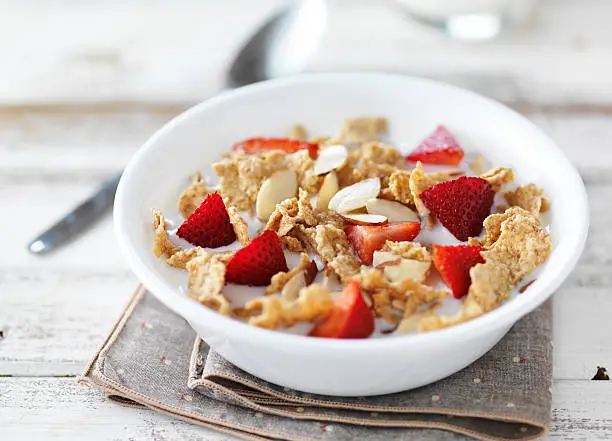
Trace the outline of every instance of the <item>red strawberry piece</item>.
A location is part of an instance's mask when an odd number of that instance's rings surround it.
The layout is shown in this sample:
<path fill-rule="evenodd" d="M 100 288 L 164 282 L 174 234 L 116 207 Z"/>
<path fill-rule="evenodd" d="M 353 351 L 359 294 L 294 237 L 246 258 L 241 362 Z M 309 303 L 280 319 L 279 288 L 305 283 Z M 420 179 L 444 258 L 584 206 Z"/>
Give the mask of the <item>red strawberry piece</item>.
<path fill-rule="evenodd" d="M 421 225 L 417 222 L 398 222 L 381 225 L 353 225 L 346 227 L 345 231 L 348 239 L 351 243 L 355 252 L 358 256 L 364 265 L 372 265 L 373 253 L 378 250 L 384 245 L 386 241 L 411 241 L 419 234 Z"/>
<path fill-rule="evenodd" d="M 184 223 L 179 228 L 177 232 L 178 236 L 197 246 L 209 248 L 215 248 L 233 243 L 237 239 L 224 203 L 221 197 L 218 193 L 212 193 L 207 197 Z"/>
<path fill-rule="evenodd" d="M 436 268 L 444 281 L 451 289 L 455 298 L 459 299 L 467 294 L 471 283 L 469 271 L 474 266 L 485 261 L 480 252 L 487 250 L 483 247 L 479 246 L 462 245 L 456 246 L 444 246 L 434 245 L 433 252 L 433 261 Z"/>
<path fill-rule="evenodd" d="M 484 219 L 489 215 L 495 194 L 490 184 L 484 179 L 477 177 L 460 177 L 460 178 L 440 183 L 433 186 L 424 191 L 420 196 L 423 203 L 458 240 L 465 241 L 470 237 L 478 236 L 482 229 Z"/>
<path fill-rule="evenodd" d="M 337 301 L 329 315 L 323 320 L 316 325 L 309 335 L 315 337 L 352 339 L 369 337 L 374 330 L 374 317 L 372 312 L 366 303 L 361 292 L 359 283 L 356 281 L 350 281 Z"/>
<path fill-rule="evenodd" d="M 438 126 L 435 131 L 420 143 L 413 152 L 408 155 L 406 159 L 413 162 L 420 161 L 425 164 L 430 164 L 456 166 L 461 162 L 464 156 L 464 151 L 450 132 L 444 126 Z"/>
<path fill-rule="evenodd" d="M 281 150 L 287 153 L 294 153 L 300 150 L 308 150 L 311 158 L 315 160 L 318 156 L 319 145 L 315 143 L 310 143 L 288 138 L 251 138 L 236 144 L 232 147 L 234 151 L 241 151 L 248 154 L 253 154 L 276 150 Z"/>
<path fill-rule="evenodd" d="M 240 285 L 263 286 L 270 284 L 271 278 L 279 272 L 287 272 L 288 268 L 284 253 L 277 234 L 269 230 L 265 230 L 261 235 L 254 239 L 245 247 L 236 252 L 232 258 L 228 263 L 226 269 L 226 281 Z"/>

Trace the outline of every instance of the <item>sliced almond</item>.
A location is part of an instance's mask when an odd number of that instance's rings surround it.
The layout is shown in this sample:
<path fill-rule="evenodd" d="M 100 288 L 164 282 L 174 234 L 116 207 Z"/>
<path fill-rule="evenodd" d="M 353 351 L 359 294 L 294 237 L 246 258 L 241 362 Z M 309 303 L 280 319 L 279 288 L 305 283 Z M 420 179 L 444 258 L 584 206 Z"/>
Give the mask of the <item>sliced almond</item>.
<path fill-rule="evenodd" d="M 321 175 L 343 166 L 346 162 L 348 155 L 348 151 L 344 145 L 331 145 L 320 151 L 317 159 L 314 164 L 314 173 L 317 175 Z"/>
<path fill-rule="evenodd" d="M 409 259 L 402 259 L 400 263 L 396 265 L 384 267 L 384 274 L 390 281 L 396 283 L 408 278 L 410 278 L 418 282 L 423 282 L 425 279 L 430 268 L 430 263 Z"/>
<path fill-rule="evenodd" d="M 259 190 L 256 201 L 256 215 L 262 221 L 267 221 L 275 209 L 277 204 L 288 198 L 295 197 L 297 193 L 298 185 L 296 173 L 292 170 L 281 170 L 276 172 L 263 182 Z"/>
<path fill-rule="evenodd" d="M 398 202 L 381 199 L 371 199 L 366 202 L 367 213 L 385 216 L 391 222 L 420 222 L 418 215 L 408 207 Z"/>
<path fill-rule="evenodd" d="M 304 271 L 300 271 L 287 282 L 284 286 L 281 292 L 281 296 L 286 299 L 292 301 L 298 299 L 300 289 L 301 289 L 307 286 L 305 278 Z"/>
<path fill-rule="evenodd" d="M 337 175 L 334 170 L 326 175 L 324 179 L 318 195 L 316 204 L 318 209 L 324 210 L 328 209 L 329 203 L 333 196 L 337 193 L 339 189 L 339 185 Z"/>
<path fill-rule="evenodd" d="M 358 225 L 373 225 L 382 224 L 387 222 L 387 218 L 385 216 L 369 214 L 347 214 L 341 213 L 340 215 L 345 219 L 353 224 Z"/>
<path fill-rule="evenodd" d="M 373 266 L 376 267 L 386 262 L 396 261 L 397 260 L 401 257 L 394 253 L 385 251 L 375 251 L 373 255 Z"/>
<path fill-rule="evenodd" d="M 327 267 L 323 273 L 323 279 L 322 284 L 331 291 L 334 291 L 342 288 L 340 282 L 338 275 L 333 271 L 331 267 Z"/>
<path fill-rule="evenodd" d="M 360 208 L 365 207 L 367 201 L 376 198 L 380 191 L 380 178 L 369 178 L 338 191 L 330 201 L 328 207 L 330 209 L 342 213 L 346 213 Z"/>

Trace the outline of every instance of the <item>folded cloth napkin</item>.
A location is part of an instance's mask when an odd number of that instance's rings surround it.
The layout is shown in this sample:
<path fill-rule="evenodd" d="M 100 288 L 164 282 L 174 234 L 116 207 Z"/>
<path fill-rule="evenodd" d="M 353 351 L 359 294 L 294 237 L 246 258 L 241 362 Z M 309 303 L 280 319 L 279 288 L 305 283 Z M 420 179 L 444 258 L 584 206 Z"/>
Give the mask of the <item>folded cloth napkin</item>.
<path fill-rule="evenodd" d="M 552 360 L 551 335 L 552 319 L 550 302 L 521 320 L 494 349 L 470 366 L 446 379 L 415 390 L 375 397 L 343 398 L 302 393 L 277 386 L 257 378 L 232 365 L 207 346 L 184 320 L 169 310 L 143 288 L 139 288 L 122 316 L 79 380 L 106 392 L 110 398 L 124 405 L 145 406 L 174 417 L 248 439 L 319 440 L 413 440 L 464 440 L 468 437 L 484 440 L 532 440 L 542 438 L 548 431 L 551 403 L 550 393 Z"/>

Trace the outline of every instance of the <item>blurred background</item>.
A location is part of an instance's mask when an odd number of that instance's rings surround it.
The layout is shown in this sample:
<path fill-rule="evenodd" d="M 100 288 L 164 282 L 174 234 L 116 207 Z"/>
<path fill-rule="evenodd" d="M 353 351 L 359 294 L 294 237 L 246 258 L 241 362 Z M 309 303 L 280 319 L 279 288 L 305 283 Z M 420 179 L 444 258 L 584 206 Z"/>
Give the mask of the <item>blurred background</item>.
<path fill-rule="evenodd" d="M 238 51 L 259 27 L 290 2 L 275 0 L 0 0 L 0 225 L 2 249 L 0 256 L 0 375 L 18 391 L 9 402 L 50 403 L 46 413 L 28 413 L 13 406 L 14 424 L 27 424 L 30 419 L 41 427 L 53 428 L 64 412 L 56 403 L 69 407 L 84 422 L 67 429 L 71 435 L 89 433 L 88 414 L 79 400 L 94 400 L 76 387 L 73 379 L 48 379 L 78 374 L 124 305 L 137 282 L 122 259 L 113 236 L 111 217 L 107 214 L 87 235 L 47 256 L 33 256 L 25 246 L 31 238 L 92 193 L 102 182 L 119 172 L 142 143 L 166 121 L 193 104 L 227 86 L 227 72 Z M 553 137 L 582 173 L 589 191 L 592 216 L 589 244 L 575 272 L 555 299 L 555 320 L 571 324 L 576 316 L 589 317 L 591 326 L 555 326 L 555 379 L 589 379 L 604 354 L 609 354 L 609 312 L 611 305 L 612 270 L 609 199 L 612 192 L 612 149 L 607 147 L 612 139 L 612 0 L 321 0 L 326 9 L 326 26 L 311 25 L 318 41 L 298 68 L 306 71 L 375 70 L 429 77 L 466 87 L 501 101 L 525 114 Z M 552 431 L 565 439 L 566 431 L 600 430 L 601 439 L 609 438 L 609 408 L 594 401 L 610 397 L 580 385 L 584 401 L 564 401 Z M 114 438 L 124 426 L 126 413 L 107 418 L 106 439 Z M 147 423 L 130 416 L 134 425 L 120 436 L 149 434 Z M 564 424 L 563 408 L 587 419 Z M 559 389 L 555 397 L 574 397 L 573 392 Z M 276 73 L 288 71 L 277 58 Z M 165 425 L 170 434 L 184 426 Z M 104 414 L 106 407 L 99 403 L 91 405 Z M 40 395 L 28 395 L 34 383 Z M 301 55 L 293 45 L 285 52 Z"/>

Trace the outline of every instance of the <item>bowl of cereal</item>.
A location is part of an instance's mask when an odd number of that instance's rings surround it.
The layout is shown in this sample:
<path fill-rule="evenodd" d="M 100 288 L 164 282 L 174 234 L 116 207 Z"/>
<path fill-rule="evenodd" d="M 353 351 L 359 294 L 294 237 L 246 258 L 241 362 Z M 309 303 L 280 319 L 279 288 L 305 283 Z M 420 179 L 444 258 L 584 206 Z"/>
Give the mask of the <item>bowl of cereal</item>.
<path fill-rule="evenodd" d="M 117 238 L 128 263 L 145 287 L 172 310 L 183 317 L 214 350 L 243 370 L 278 385 L 313 393 L 350 396 L 385 394 L 418 387 L 439 380 L 467 366 L 494 346 L 517 321 L 544 302 L 568 276 L 583 250 L 588 228 L 588 207 L 585 188 L 577 171 L 551 139 L 525 118 L 499 103 L 454 86 L 405 76 L 371 73 L 333 73 L 305 75 L 269 81 L 225 92 L 194 106 L 165 125 L 138 151 L 125 170 L 115 200 L 114 220 Z"/>

